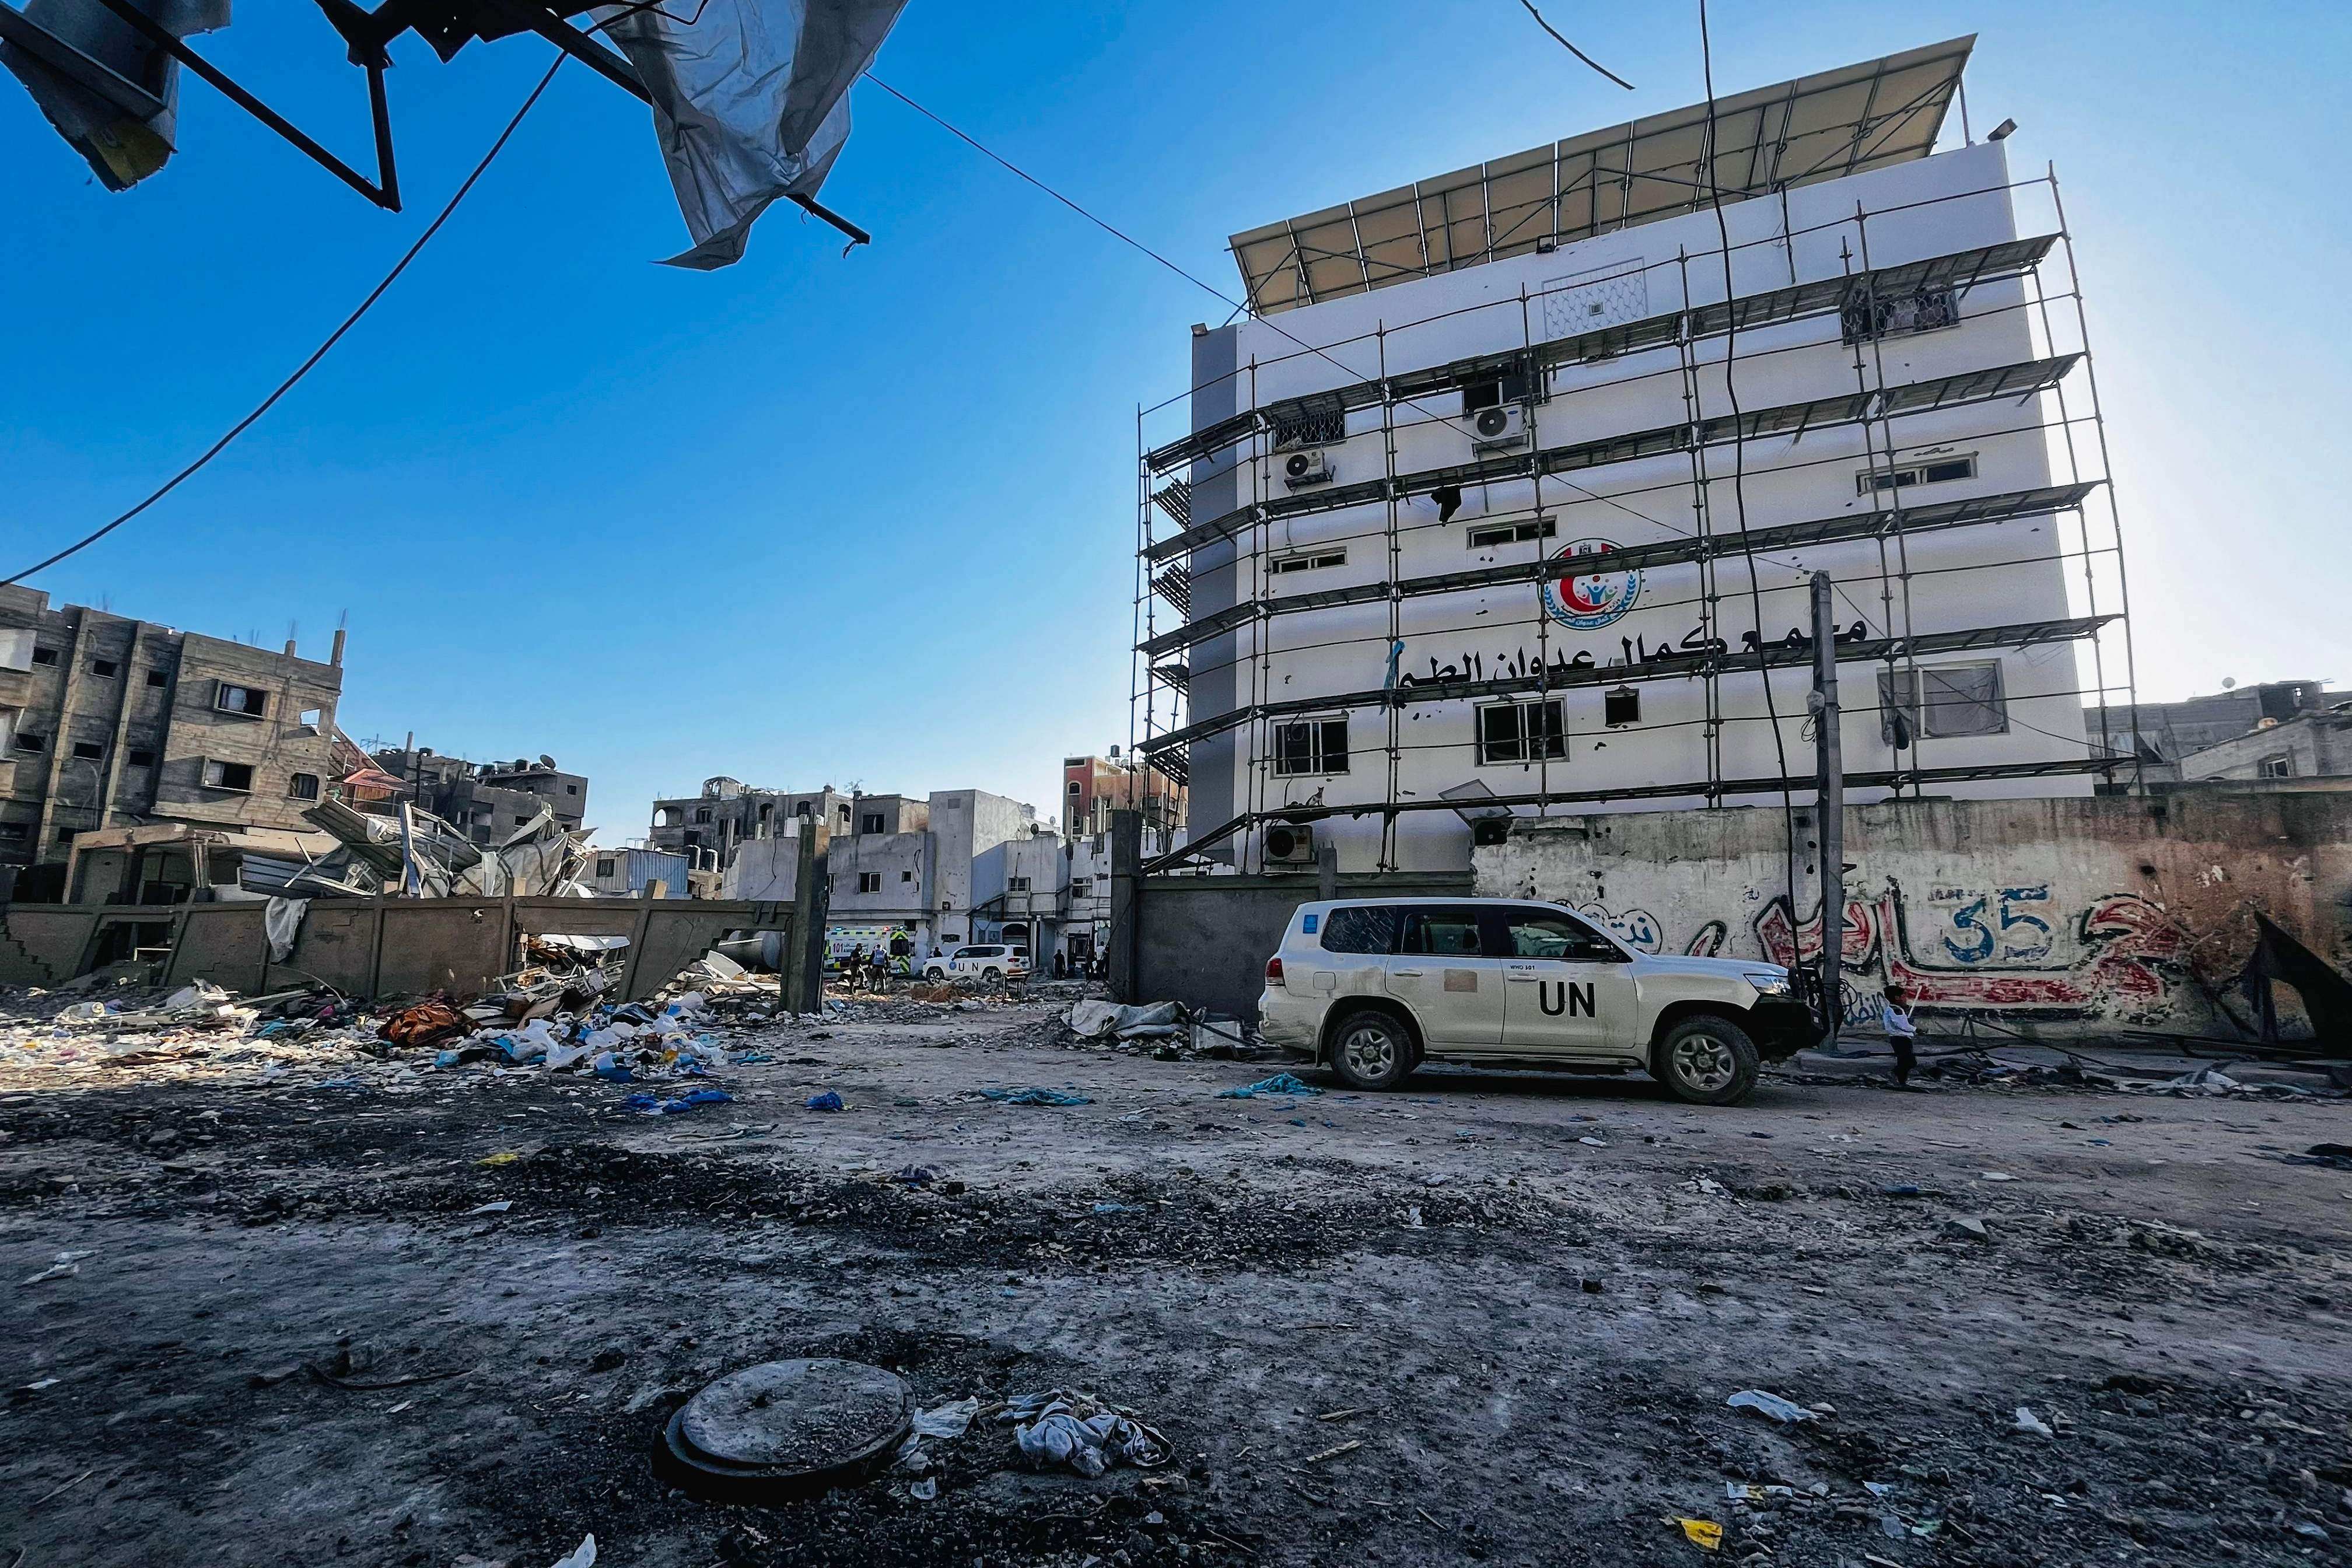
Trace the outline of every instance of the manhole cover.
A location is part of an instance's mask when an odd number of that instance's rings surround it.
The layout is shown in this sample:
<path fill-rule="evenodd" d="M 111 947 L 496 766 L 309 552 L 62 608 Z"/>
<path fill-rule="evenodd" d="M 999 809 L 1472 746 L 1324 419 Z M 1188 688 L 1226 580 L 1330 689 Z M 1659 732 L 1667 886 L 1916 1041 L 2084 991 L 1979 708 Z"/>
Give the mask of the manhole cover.
<path fill-rule="evenodd" d="M 676 1413 L 665 1431 L 658 1453 L 670 1478 L 691 1491 L 739 1500 L 810 1494 L 863 1479 L 887 1460 L 911 1427 L 908 1391 L 898 1376 L 876 1366 L 833 1359 L 802 1359 L 761 1363 L 730 1374 L 705 1387 Z"/>

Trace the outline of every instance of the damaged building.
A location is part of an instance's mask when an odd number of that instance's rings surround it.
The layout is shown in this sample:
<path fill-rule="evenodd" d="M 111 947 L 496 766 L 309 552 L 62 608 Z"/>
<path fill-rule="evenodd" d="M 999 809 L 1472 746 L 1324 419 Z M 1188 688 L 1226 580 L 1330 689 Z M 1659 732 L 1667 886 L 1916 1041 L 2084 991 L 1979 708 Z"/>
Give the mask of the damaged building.
<path fill-rule="evenodd" d="M 402 797 L 451 824 L 463 827 L 478 843 L 487 843 L 502 833 L 527 825 L 543 804 L 562 828 L 577 833 L 584 827 L 589 783 L 584 775 L 561 771 L 551 756 L 479 763 L 416 746 L 412 733 L 399 749 L 379 749 L 371 754 L 372 764 L 402 784 Z"/>
<path fill-rule="evenodd" d="M 308 829 L 305 814 L 327 797 L 341 775 L 335 750 L 335 711 L 341 693 L 344 632 L 337 630 L 326 662 L 300 657 L 292 638 L 279 651 L 209 637 L 81 605 L 52 606 L 46 593 L 0 585 L 0 878 L 14 872 L 16 899 L 55 900 L 66 894 L 68 865 L 79 837 L 164 826 L 179 832 L 142 836 L 154 868 L 138 876 L 169 897 L 197 885 L 194 856 L 165 854 L 167 841 L 199 836 L 226 844 L 253 831 L 281 835 Z"/>

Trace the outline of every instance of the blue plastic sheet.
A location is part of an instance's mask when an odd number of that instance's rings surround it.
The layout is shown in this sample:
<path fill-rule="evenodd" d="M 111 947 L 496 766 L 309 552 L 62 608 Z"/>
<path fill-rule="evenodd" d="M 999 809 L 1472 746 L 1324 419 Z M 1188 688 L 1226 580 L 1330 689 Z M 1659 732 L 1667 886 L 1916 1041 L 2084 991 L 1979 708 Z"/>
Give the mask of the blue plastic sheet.
<path fill-rule="evenodd" d="M 1076 1106 L 1092 1103 L 1088 1098 L 1049 1089 L 1034 1087 L 1018 1089 L 989 1089 L 982 1091 L 984 1098 L 1008 1104 L 1050 1106 Z"/>
<path fill-rule="evenodd" d="M 828 1090 L 809 1098 L 804 1103 L 806 1110 L 824 1112 L 837 1112 L 845 1110 L 845 1102 L 836 1091 Z"/>
<path fill-rule="evenodd" d="M 1306 1082 L 1291 1073 L 1285 1072 L 1253 1084 L 1218 1091 L 1216 1098 L 1247 1099 L 1264 1095 L 1318 1095 L 1324 1092 L 1319 1087 Z"/>
<path fill-rule="evenodd" d="M 628 1108 L 650 1115 L 673 1114 L 692 1110 L 706 1105 L 730 1102 L 733 1097 L 723 1090 L 706 1088 L 675 1099 L 664 1100 L 646 1090 L 631 1094 L 624 1102 Z"/>

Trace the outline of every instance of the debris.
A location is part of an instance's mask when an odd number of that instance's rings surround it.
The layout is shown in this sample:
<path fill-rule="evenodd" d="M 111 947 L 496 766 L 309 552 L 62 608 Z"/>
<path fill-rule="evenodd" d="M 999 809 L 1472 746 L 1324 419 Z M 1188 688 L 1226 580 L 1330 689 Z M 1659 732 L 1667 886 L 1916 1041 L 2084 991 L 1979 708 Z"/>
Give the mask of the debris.
<path fill-rule="evenodd" d="M 804 1100 L 804 1108 L 810 1110 L 823 1112 L 839 1112 L 845 1109 L 845 1101 L 836 1091 L 825 1090 Z"/>
<path fill-rule="evenodd" d="M 1264 1095 L 1297 1095 L 1317 1096 L 1324 1092 L 1321 1088 L 1306 1082 L 1292 1073 L 1285 1072 L 1250 1085 L 1217 1091 L 1216 1098 L 1247 1099 Z"/>
<path fill-rule="evenodd" d="M 91 1255 L 88 1250 L 62 1251 L 56 1254 L 50 1267 L 19 1282 L 25 1287 L 58 1279 L 73 1277 L 79 1274 L 79 1260 Z"/>
<path fill-rule="evenodd" d="M 916 1413 L 912 1428 L 915 1436 L 950 1438 L 962 1436 L 981 1410 L 978 1397 L 968 1398 Z"/>
<path fill-rule="evenodd" d="M 1681 1529 L 1687 1542 L 1709 1552 L 1720 1551 L 1723 1536 L 1723 1526 L 1714 1521 L 1695 1518 L 1676 1516 L 1674 1521 Z"/>
<path fill-rule="evenodd" d="M 1580 1138 L 1579 1142 L 1583 1145 L 1604 1148 L 1609 1146 L 1605 1140 L 1596 1137 L 1588 1135 Z"/>
<path fill-rule="evenodd" d="M 512 1205 L 511 1200 L 498 1200 L 485 1203 L 467 1212 L 468 1216 L 503 1214 L 509 1211 Z"/>
<path fill-rule="evenodd" d="M 1942 1234 L 1948 1239 L 1989 1243 L 1993 1239 L 1984 1219 L 1979 1216 L 1963 1216 L 1949 1217 L 1944 1223 Z"/>
<path fill-rule="evenodd" d="M 1892 1197 L 1918 1197 L 1924 1195 L 1923 1190 L 1920 1186 L 1911 1184 L 1895 1184 L 1882 1187 L 1881 1195 Z"/>
<path fill-rule="evenodd" d="M 627 1097 L 624 1103 L 629 1109 L 649 1115 L 676 1114 L 691 1110 L 705 1105 L 731 1102 L 734 1097 L 720 1089 L 703 1089 L 675 1098 L 664 1100 L 650 1092 L 639 1091 Z"/>
<path fill-rule="evenodd" d="M 986 1089 L 980 1091 L 984 1099 L 1009 1104 L 1063 1107 L 1091 1104 L 1089 1098 L 1044 1088 L 1033 1087 L 1020 1089 Z"/>
<path fill-rule="evenodd" d="M 1166 1463 L 1171 1451 L 1162 1436 L 1115 1407 L 1100 1404 L 1090 1395 L 1056 1392 L 1013 1396 L 997 1420 L 1014 1425 L 1014 1436 L 1021 1452 L 1035 1466 L 1064 1465 L 1091 1479 L 1119 1464 L 1151 1469 Z"/>
<path fill-rule="evenodd" d="M 1816 1412 L 1767 1391 L 1749 1389 L 1736 1393 L 1727 1400 L 1727 1406 L 1754 1410 L 1780 1424 L 1798 1424 L 1817 1419 Z"/>
<path fill-rule="evenodd" d="M 1312 1465 L 1340 1456 L 1362 1447 L 1362 1439 L 1352 1439 L 1308 1457 L 1304 1462 Z"/>
<path fill-rule="evenodd" d="M 937 1478 L 926 1477 L 910 1483 L 908 1494 L 917 1501 L 929 1501 L 936 1498 L 938 1490 Z"/>
<path fill-rule="evenodd" d="M 1325 1413 L 1315 1417 L 1319 1422 L 1330 1422 L 1366 1413 L 1362 1407 L 1351 1407 Z"/>
<path fill-rule="evenodd" d="M 473 1032 L 470 1023 L 444 1001 L 427 1000 L 393 1013 L 378 1028 L 376 1037 L 400 1048 L 426 1048 Z"/>
<path fill-rule="evenodd" d="M 1066 1019 L 1068 1027 L 1082 1038 L 1098 1038 L 1112 1035 L 1122 1039 L 1172 1037 L 1179 1033 L 1185 1011 L 1178 1003 L 1170 1002 L 1141 1005 L 1124 1005 L 1089 998 L 1075 1003 Z"/>
<path fill-rule="evenodd" d="M 1101 1200 L 1091 1205 L 1091 1212 L 1097 1216 L 1142 1212 L 1141 1206 Z"/>
<path fill-rule="evenodd" d="M 551 1564 L 551 1568 L 593 1568 L 597 1560 L 598 1551 L 595 1538 L 592 1532 L 585 1535 L 578 1547 L 572 1552 Z"/>
<path fill-rule="evenodd" d="M 2019 1405 L 2014 1412 L 2014 1431 L 2044 1437 L 2052 1437 L 2055 1436 L 2053 1429 L 2044 1422 L 2028 1406 Z"/>
<path fill-rule="evenodd" d="M 495 1152 L 476 1162 L 479 1167 L 497 1168 L 516 1163 L 522 1157 L 520 1151 L 506 1150 Z"/>

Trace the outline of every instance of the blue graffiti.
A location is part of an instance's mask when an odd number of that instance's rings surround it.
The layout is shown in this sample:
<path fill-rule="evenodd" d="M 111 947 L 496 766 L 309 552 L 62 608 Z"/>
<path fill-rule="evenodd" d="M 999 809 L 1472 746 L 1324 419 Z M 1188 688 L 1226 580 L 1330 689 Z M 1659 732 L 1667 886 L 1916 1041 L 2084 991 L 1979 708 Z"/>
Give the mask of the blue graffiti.
<path fill-rule="evenodd" d="M 1939 889 L 1935 896 L 1937 901 L 1964 900 L 1948 915 L 1955 933 L 1938 938 L 1944 952 L 1956 963 L 1973 965 L 1991 962 L 1997 953 L 2001 962 L 2036 961 L 2048 957 L 2056 941 L 2052 923 L 2029 910 L 2031 906 L 2048 906 L 2052 897 L 2047 884 L 2000 889 L 1996 894 Z"/>

